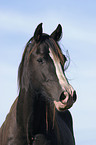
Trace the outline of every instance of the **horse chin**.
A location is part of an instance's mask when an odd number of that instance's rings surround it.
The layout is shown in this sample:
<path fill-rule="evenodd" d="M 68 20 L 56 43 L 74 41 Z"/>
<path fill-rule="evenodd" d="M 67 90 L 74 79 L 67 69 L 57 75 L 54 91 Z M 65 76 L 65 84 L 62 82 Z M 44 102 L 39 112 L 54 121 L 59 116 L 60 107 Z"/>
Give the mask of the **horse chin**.
<path fill-rule="evenodd" d="M 58 111 L 65 111 L 67 109 L 71 108 L 73 104 L 63 103 L 59 101 L 57 102 L 58 101 L 54 101 L 55 106 Z"/>

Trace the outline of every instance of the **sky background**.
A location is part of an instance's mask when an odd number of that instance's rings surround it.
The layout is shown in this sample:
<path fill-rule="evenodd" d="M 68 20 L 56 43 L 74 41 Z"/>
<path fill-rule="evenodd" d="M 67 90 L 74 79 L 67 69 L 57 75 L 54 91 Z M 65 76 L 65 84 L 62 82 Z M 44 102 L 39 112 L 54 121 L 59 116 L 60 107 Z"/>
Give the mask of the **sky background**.
<path fill-rule="evenodd" d="M 56 28 L 59 23 L 63 26 L 63 35 L 62 39 L 59 43 L 64 53 L 68 50 L 70 57 L 71 62 L 69 67 L 66 71 L 66 75 L 71 85 L 76 89 L 78 96 L 78 100 L 70 110 L 73 116 L 74 128 L 75 136 L 77 145 L 96 145 L 96 1 L 94 0 L 45 0 L 33 0 L 35 1 L 29 0 L 4 0 L 2 1 L 0 0 L 0 127 L 4 120 L 6 116 L 9 111 L 11 106 L 15 99 L 18 95 L 17 76 L 18 72 L 18 67 L 21 60 L 22 54 L 25 46 L 28 40 L 33 36 L 35 28 L 39 23 L 43 22 L 43 31 L 46 33 L 51 34 Z"/>

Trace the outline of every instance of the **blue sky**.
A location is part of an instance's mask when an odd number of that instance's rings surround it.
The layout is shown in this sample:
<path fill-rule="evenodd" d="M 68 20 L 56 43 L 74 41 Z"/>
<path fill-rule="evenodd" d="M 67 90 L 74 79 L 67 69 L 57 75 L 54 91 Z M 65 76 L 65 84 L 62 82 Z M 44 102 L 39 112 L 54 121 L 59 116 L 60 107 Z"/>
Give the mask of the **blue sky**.
<path fill-rule="evenodd" d="M 77 102 L 74 105 L 71 110 L 73 116 L 74 124 L 74 128 L 77 145 L 91 145 L 89 144 L 95 145 L 96 141 L 96 90 L 95 92 L 96 86 L 96 0 L 63 0 L 55 1 L 50 0 L 46 1 L 42 0 L 41 1 L 37 0 L 33 1 L 31 0 L 15 1 L 11 0 L 7 1 L 8 0 L 0 1 L 0 92 L 0 125 L 2 124 L 6 116 L 9 111 L 12 104 L 18 94 L 17 79 L 18 68 L 24 48 L 27 42 L 33 35 L 34 31 L 36 27 L 39 23 L 43 22 L 43 29 L 45 33 L 51 34 L 60 22 L 63 28 L 63 36 L 60 42 L 60 46 L 65 54 L 65 50 L 68 50 L 70 55 L 71 61 L 69 68 L 66 71 L 67 78 L 68 78 L 71 85 L 77 90 L 78 98 Z"/>

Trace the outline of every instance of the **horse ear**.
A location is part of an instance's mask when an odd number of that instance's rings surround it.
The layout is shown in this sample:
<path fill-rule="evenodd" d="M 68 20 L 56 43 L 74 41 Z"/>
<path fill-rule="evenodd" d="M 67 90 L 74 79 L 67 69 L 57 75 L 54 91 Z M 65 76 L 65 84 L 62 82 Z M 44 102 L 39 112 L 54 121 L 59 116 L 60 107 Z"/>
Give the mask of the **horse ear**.
<path fill-rule="evenodd" d="M 62 32 L 62 28 L 60 24 L 59 24 L 54 32 L 50 35 L 55 41 L 59 41 L 61 38 Z"/>
<path fill-rule="evenodd" d="M 34 38 L 36 42 L 39 42 L 41 38 L 42 34 L 42 23 L 40 23 L 37 27 L 34 33 Z"/>

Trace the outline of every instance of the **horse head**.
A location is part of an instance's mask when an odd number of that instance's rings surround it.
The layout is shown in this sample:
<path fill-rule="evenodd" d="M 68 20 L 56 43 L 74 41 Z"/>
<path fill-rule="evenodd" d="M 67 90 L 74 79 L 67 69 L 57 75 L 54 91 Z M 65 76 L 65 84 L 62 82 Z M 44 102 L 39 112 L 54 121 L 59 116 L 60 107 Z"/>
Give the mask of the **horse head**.
<path fill-rule="evenodd" d="M 69 83 L 66 77 L 64 69 L 64 65 L 66 61 L 66 56 L 62 54 L 62 52 L 58 43 L 59 39 L 60 40 L 62 33 L 62 28 L 60 24 L 58 26 L 54 32 L 50 35 L 44 34 L 42 28 L 42 23 L 38 25 L 35 31 L 34 35 L 28 42 L 25 49 L 22 60 L 24 60 L 23 65 L 21 62 L 20 68 L 23 67 L 23 68 L 22 72 L 19 68 L 20 72 L 19 73 L 20 78 L 19 81 L 20 86 L 26 89 L 28 88 L 29 84 L 31 85 L 38 94 L 41 94 L 46 97 L 46 101 L 50 101 L 53 102 L 58 111 L 62 111 L 71 107 L 76 100 L 77 97 L 76 92 L 73 88 Z"/>

